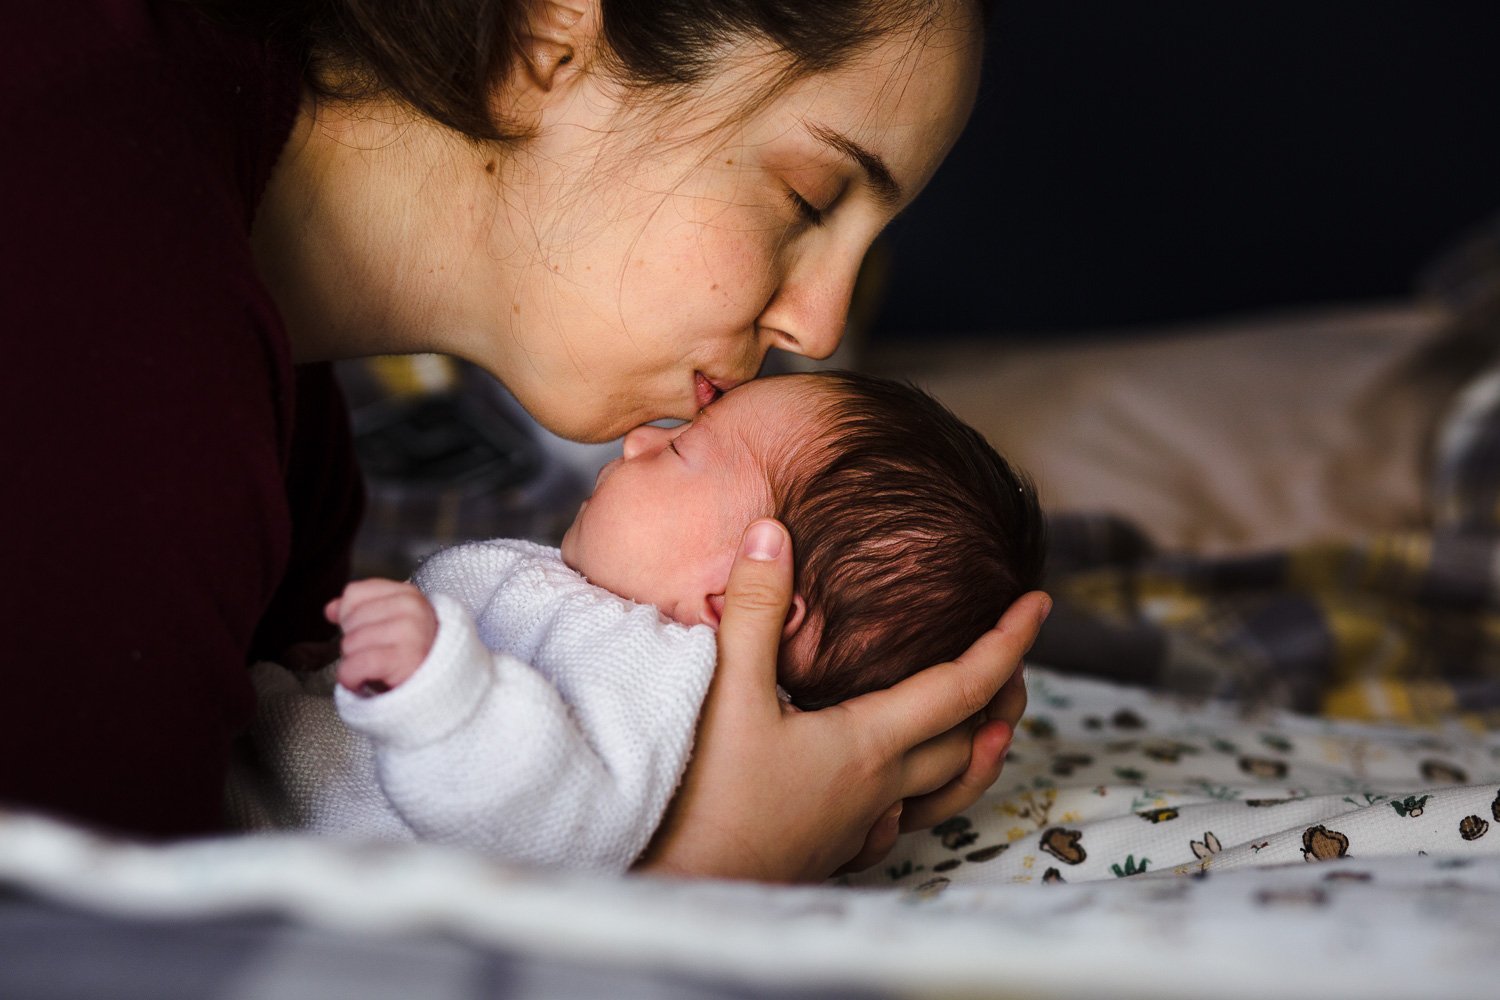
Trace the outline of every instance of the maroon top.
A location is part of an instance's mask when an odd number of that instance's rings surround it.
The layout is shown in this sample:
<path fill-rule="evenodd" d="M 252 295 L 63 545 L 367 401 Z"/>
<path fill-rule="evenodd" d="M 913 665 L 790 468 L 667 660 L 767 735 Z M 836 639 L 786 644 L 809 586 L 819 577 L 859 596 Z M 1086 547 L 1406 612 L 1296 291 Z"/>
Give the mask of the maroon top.
<path fill-rule="evenodd" d="M 133 0 L 13 4 L 0 37 L 0 227 L 7 248 L 0 274 L 0 441 L 0 519 L 5 580 L 0 597 L 0 799 L 143 834 L 175 835 L 217 829 L 228 745 L 254 708 L 245 665 L 298 640 L 328 636 L 319 606 L 341 588 L 361 497 L 342 400 L 327 366 L 292 367 L 283 321 L 252 267 L 250 221 L 297 112 L 299 70 L 255 41 L 212 26 L 183 3 Z"/>

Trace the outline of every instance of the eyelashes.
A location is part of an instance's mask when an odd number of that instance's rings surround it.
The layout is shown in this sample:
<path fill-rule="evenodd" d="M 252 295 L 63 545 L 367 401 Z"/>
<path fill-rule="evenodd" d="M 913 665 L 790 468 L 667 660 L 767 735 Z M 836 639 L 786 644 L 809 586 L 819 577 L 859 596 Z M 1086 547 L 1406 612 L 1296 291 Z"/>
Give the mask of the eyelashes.
<path fill-rule="evenodd" d="M 813 226 L 822 226 L 825 220 L 826 213 L 810 203 L 796 191 L 788 188 L 788 197 L 798 215 L 806 222 Z"/>

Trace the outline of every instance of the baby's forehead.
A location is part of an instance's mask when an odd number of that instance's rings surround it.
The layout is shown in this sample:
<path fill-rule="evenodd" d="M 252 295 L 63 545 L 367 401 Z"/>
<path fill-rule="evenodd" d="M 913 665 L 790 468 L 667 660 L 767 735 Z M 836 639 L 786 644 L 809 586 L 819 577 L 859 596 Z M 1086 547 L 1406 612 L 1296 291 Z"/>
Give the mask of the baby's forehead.
<path fill-rule="evenodd" d="M 820 440 L 832 417 L 830 405 L 832 398 L 831 386 L 811 375 L 789 375 L 758 379 L 734 391 L 736 406 L 722 406 L 733 398 L 728 397 L 708 413 L 747 450 L 766 461 L 787 462 L 795 460 L 809 445 Z"/>

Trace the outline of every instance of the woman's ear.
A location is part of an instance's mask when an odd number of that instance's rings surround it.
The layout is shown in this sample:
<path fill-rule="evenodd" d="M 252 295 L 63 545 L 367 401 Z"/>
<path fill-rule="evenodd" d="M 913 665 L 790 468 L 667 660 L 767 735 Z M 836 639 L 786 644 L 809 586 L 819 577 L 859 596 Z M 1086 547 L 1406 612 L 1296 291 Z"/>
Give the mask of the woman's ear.
<path fill-rule="evenodd" d="M 589 0 L 571 0 L 561 3 L 545 0 L 532 5 L 521 47 L 521 67 L 530 88 L 543 94 L 549 93 L 562 82 L 571 70 L 576 70 L 585 54 L 592 51 L 598 25 L 598 4 Z"/>

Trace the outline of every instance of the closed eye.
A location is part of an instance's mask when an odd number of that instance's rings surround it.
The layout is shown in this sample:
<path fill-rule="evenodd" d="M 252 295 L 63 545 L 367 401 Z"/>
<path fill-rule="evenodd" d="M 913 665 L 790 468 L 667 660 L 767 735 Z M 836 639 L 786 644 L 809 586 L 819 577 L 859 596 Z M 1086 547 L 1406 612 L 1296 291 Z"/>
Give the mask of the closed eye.
<path fill-rule="evenodd" d="M 813 226 L 821 226 L 825 220 L 825 212 L 810 203 L 795 190 L 789 188 L 788 196 L 798 214 L 808 223 Z"/>

